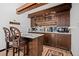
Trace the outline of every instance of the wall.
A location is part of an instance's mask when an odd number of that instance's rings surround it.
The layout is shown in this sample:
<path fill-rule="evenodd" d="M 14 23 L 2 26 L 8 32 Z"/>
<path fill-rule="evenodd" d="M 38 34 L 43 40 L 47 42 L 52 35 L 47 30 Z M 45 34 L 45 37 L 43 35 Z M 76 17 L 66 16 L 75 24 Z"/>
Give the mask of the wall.
<path fill-rule="evenodd" d="M 72 35 L 71 40 L 72 38 L 71 43 L 71 50 L 73 54 L 74 55 L 79 56 L 79 4 L 75 3 L 77 4 L 73 3 L 72 6 L 72 7 L 70 15 L 70 24 L 72 28 L 71 31 Z"/>
<path fill-rule="evenodd" d="M 20 16 L 16 15 L 16 8 L 20 6 L 21 5 L 23 4 L 17 3 L 0 3 L 0 50 L 5 48 L 5 39 L 3 29 L 4 25 L 5 27 L 9 27 L 9 21 L 13 21 L 15 19 L 17 21 L 19 21 L 18 17 Z M 24 17 L 24 16 L 23 15 L 23 17 Z M 21 21 L 20 20 L 20 22 L 21 22 Z"/>
<path fill-rule="evenodd" d="M 20 19 L 21 23 L 20 21 L 21 25 L 21 32 L 23 33 L 27 33 L 28 31 L 28 27 L 29 29 L 31 24 L 30 23 L 30 19 L 28 18 L 28 14 L 26 13 L 23 14 L 17 16 L 19 16 L 18 19 Z"/>

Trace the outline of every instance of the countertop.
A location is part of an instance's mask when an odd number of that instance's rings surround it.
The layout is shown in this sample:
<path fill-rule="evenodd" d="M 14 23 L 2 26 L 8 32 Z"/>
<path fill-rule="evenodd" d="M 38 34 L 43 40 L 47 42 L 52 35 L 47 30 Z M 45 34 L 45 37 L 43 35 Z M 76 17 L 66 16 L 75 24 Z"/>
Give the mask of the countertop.
<path fill-rule="evenodd" d="M 31 33 L 27 33 L 25 34 L 21 34 L 22 37 L 24 37 L 32 39 L 37 38 L 44 35 L 45 34 L 41 34 Z"/>
<path fill-rule="evenodd" d="M 60 34 L 71 34 L 71 33 L 59 32 L 40 32 L 32 31 L 28 33 L 50 33 L 53 34 L 51 33 Z"/>

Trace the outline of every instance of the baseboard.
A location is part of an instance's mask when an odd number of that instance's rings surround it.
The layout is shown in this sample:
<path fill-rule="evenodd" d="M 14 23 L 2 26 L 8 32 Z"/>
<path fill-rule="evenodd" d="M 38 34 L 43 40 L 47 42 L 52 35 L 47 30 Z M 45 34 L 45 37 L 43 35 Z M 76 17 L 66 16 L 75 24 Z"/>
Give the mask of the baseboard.
<path fill-rule="evenodd" d="M 5 50 L 7 49 L 1 49 L 0 52 L 4 51 Z"/>
<path fill-rule="evenodd" d="M 70 52 L 73 57 L 73 54 L 71 50 Z"/>

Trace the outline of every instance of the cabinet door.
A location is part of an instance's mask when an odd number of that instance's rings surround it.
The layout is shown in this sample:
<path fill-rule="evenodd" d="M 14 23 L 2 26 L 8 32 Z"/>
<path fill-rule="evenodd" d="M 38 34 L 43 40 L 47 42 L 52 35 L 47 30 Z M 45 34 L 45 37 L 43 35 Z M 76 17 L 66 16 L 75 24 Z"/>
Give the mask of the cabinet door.
<path fill-rule="evenodd" d="M 65 26 L 69 26 L 70 22 L 70 15 L 69 17 L 70 13 L 69 11 L 65 11 L 67 12 L 62 12 L 61 15 L 61 25 Z"/>
<path fill-rule="evenodd" d="M 36 19 L 35 18 L 31 18 L 31 27 L 35 27 L 36 25 Z"/>
<path fill-rule="evenodd" d="M 51 41 L 51 46 L 54 46 L 55 47 L 57 43 L 56 36 L 56 34 L 51 34 L 51 39 L 50 43 Z"/>
<path fill-rule="evenodd" d="M 67 13 L 66 11 L 64 15 L 66 16 L 62 17 L 66 19 L 64 19 L 65 21 L 65 26 L 70 26 L 70 11 L 67 11 Z"/>
<path fill-rule="evenodd" d="M 42 36 L 38 38 L 38 55 L 41 56 L 43 54 L 40 52 L 43 52 L 43 42 L 44 36 Z"/>
<path fill-rule="evenodd" d="M 57 18 L 58 22 L 58 24 L 57 22 L 58 26 L 69 26 L 70 24 L 70 12 L 68 11 L 66 11 L 64 12 L 59 13 L 56 15 L 58 19 Z"/>
<path fill-rule="evenodd" d="M 57 42 L 56 43 L 56 47 L 61 48 L 62 46 L 61 47 L 62 41 L 62 36 L 58 34 L 56 34 L 56 38 Z"/>
<path fill-rule="evenodd" d="M 71 48 L 71 36 L 69 35 L 63 34 L 65 35 L 61 34 L 59 35 L 58 33 L 57 36 L 57 47 L 60 48 L 68 50 L 72 49 Z"/>
<path fill-rule="evenodd" d="M 55 34 L 45 34 L 45 36 L 44 41 L 45 45 L 54 46 L 56 46 L 56 39 Z"/>
<path fill-rule="evenodd" d="M 41 56 L 42 55 L 43 47 L 43 37 L 38 37 L 40 38 L 32 39 L 31 40 L 29 43 L 29 55 L 32 56 Z"/>
<path fill-rule="evenodd" d="M 44 37 L 43 43 L 44 45 L 48 45 L 49 41 L 49 39 L 48 34 L 45 34 Z"/>
<path fill-rule="evenodd" d="M 72 49 L 71 48 L 71 35 L 62 35 L 62 43 L 63 41 L 62 46 L 63 47 L 68 50 Z"/>
<path fill-rule="evenodd" d="M 28 54 L 29 56 L 33 55 L 33 50 L 32 52 L 33 46 L 33 44 L 31 40 L 29 43 L 28 50 Z"/>

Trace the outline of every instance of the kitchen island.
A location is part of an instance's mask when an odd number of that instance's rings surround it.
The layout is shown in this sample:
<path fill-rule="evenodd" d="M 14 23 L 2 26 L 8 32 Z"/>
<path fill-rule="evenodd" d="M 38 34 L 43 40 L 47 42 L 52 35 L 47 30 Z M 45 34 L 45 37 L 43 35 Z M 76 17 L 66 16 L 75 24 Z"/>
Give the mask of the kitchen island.
<path fill-rule="evenodd" d="M 59 48 L 67 50 L 71 50 L 71 33 L 70 32 L 66 33 L 68 32 L 40 32 L 42 31 L 36 32 L 38 31 L 34 32 L 36 31 L 32 31 L 28 33 L 31 33 L 44 34 L 44 37 L 43 44 L 46 45 Z"/>
<path fill-rule="evenodd" d="M 43 51 L 43 35 L 45 34 L 38 34 L 32 33 L 28 33 L 26 34 L 22 34 L 21 37 L 25 40 L 27 40 L 27 49 L 26 50 L 27 54 L 25 55 L 32 56 L 41 56 Z"/>

